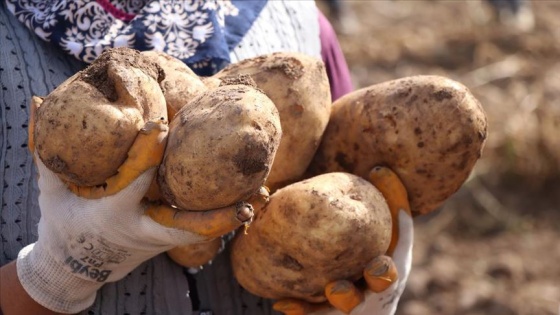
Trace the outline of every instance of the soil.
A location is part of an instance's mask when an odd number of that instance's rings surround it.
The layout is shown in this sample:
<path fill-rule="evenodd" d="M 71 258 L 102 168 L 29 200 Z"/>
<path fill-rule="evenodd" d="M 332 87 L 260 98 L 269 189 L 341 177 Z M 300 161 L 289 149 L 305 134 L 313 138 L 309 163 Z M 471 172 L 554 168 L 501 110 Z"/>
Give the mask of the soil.
<path fill-rule="evenodd" d="M 142 55 L 137 51 L 124 47 L 109 49 L 98 57 L 92 64 L 81 72 L 80 79 L 98 89 L 109 101 L 114 102 L 119 98 L 115 88 L 115 84 L 108 74 L 108 68 L 111 62 L 139 69 L 149 76 L 160 82 L 165 78 L 164 73 L 160 66 Z"/>
<path fill-rule="evenodd" d="M 432 74 L 445 76 L 465 84 L 482 104 L 488 116 L 489 126 L 488 140 L 484 152 L 471 177 L 440 209 L 431 214 L 415 218 L 416 223 L 413 267 L 407 288 L 401 300 L 397 315 L 449 314 L 472 315 L 478 314 L 517 315 L 560 315 L 560 153 L 560 107 L 557 102 L 560 96 L 560 1 L 532 1 L 535 23 L 533 30 L 524 31 L 498 21 L 487 3 L 476 0 L 464 1 L 347 1 L 348 7 L 355 16 L 356 29 L 345 32 L 338 29 L 340 42 L 350 67 L 356 88 L 413 75 Z"/>

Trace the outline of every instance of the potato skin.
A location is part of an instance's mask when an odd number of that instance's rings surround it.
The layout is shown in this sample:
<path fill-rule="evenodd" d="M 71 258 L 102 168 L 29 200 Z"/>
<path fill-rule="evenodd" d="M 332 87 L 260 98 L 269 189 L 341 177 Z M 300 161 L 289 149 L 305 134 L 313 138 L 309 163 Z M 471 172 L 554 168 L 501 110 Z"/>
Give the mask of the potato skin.
<path fill-rule="evenodd" d="M 163 52 L 153 51 L 146 51 L 141 53 L 156 63 L 162 68 L 165 74 L 165 78 L 160 83 L 161 88 L 165 97 L 169 119 L 171 121 L 177 111 L 185 105 L 198 94 L 208 90 L 206 86 L 198 76 L 185 64 L 180 60 Z"/>
<path fill-rule="evenodd" d="M 312 302 L 321 302 L 325 300 L 324 291 L 326 284 L 332 281 L 345 279 L 356 280 L 361 276 L 367 263 L 374 258 L 385 253 L 389 245 L 391 232 L 391 218 L 388 206 L 381 193 L 371 184 L 364 179 L 348 173 L 328 173 L 289 185 L 276 191 L 265 208 L 258 212 L 246 235 L 240 233 L 234 239 L 231 250 L 232 265 L 235 277 L 244 288 L 256 295 L 271 299 L 292 298 L 303 299 Z"/>
<path fill-rule="evenodd" d="M 138 51 L 126 48 L 118 48 L 107 50 L 87 68 L 71 77 L 45 97 L 43 102 L 36 112 L 34 138 L 36 150 L 46 166 L 65 180 L 81 186 L 91 186 L 103 184 L 107 178 L 117 173 L 118 168 L 125 160 L 129 149 L 139 131 L 147 121 L 162 119 L 167 120 L 167 116 L 164 97 L 158 83 L 163 77 L 163 72 L 159 66 L 143 57 Z"/>
<path fill-rule="evenodd" d="M 336 101 L 333 105 L 330 121 L 320 146 L 310 168 L 309 175 L 338 171 L 348 172 L 365 177 L 375 165 L 386 165 L 398 174 L 408 191 L 412 210 L 415 214 L 426 214 L 436 209 L 464 183 L 482 152 L 487 135 L 487 121 L 486 116 L 480 104 L 465 86 L 447 78 L 436 76 L 413 76 L 371 86 L 351 93 Z"/>
<path fill-rule="evenodd" d="M 257 88 L 263 91 L 274 103 L 278 109 L 283 130 L 283 136 L 271 171 L 265 184 L 272 191 L 301 179 L 314 155 L 328 122 L 332 102 L 329 84 L 324 64 L 321 60 L 300 53 L 284 52 L 278 52 L 244 60 L 230 65 L 212 77 L 214 79 L 222 79 L 244 75 L 249 75 L 255 83 Z M 206 80 L 207 84 L 216 85 L 215 80 Z"/>
<path fill-rule="evenodd" d="M 278 111 L 270 99 L 264 94 L 253 88 L 243 85 L 225 85 L 199 95 L 179 111 L 170 125 L 169 137 L 164 159 L 158 173 L 158 181 L 162 196 L 169 203 L 185 210 L 206 210 L 224 207 L 249 198 L 252 194 L 258 192 L 268 176 L 282 133 Z"/>
<path fill-rule="evenodd" d="M 218 253 L 222 245 L 222 238 L 216 238 L 205 242 L 192 244 L 176 247 L 166 252 L 169 257 L 176 263 L 185 267 L 195 268 L 209 263 Z"/>

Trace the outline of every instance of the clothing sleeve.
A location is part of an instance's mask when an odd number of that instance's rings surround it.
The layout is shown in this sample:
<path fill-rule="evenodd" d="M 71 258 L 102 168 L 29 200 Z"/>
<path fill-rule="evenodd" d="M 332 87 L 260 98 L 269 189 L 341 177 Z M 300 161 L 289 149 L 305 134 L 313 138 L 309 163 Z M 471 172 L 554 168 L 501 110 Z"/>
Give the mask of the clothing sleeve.
<path fill-rule="evenodd" d="M 332 26 L 325 16 L 320 12 L 318 12 L 319 24 L 320 31 L 321 51 L 322 58 L 325 64 L 330 84 L 332 99 L 333 101 L 354 90 L 349 69 L 336 35 Z"/>

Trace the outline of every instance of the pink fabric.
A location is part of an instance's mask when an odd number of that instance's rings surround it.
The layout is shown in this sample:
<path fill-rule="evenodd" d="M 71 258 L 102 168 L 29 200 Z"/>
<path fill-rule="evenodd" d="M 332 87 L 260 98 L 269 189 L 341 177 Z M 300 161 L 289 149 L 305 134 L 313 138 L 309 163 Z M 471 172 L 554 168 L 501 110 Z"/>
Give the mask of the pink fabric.
<path fill-rule="evenodd" d="M 117 8 L 112 4 L 111 4 L 109 0 L 96 0 L 96 2 L 100 4 L 104 9 L 116 18 L 121 20 L 125 22 L 128 22 L 132 20 L 135 16 L 135 15 L 125 12 Z"/>
<path fill-rule="evenodd" d="M 325 16 L 319 11 L 319 21 L 322 58 L 326 66 L 327 75 L 329 76 L 332 99 L 333 101 L 354 90 L 349 69 L 339 43 L 335 32 L 332 26 Z"/>

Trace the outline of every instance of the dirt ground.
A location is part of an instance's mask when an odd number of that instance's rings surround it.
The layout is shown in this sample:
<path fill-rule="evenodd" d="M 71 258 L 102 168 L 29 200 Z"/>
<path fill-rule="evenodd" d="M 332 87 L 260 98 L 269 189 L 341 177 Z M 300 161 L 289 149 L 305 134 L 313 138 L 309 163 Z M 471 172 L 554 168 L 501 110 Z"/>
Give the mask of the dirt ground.
<path fill-rule="evenodd" d="M 458 1 L 398 0 L 392 1 L 347 1 L 356 16 L 357 28 L 346 33 L 339 32 L 340 42 L 352 72 L 356 88 L 415 74 L 439 74 L 466 84 L 485 107 L 489 121 L 489 137 L 482 158 L 477 165 L 471 179 L 436 213 L 416 219 L 413 270 L 399 308 L 398 315 L 451 314 L 469 315 L 482 314 L 510 315 L 560 315 L 560 0 L 534 0 L 532 4 L 535 20 L 535 27 L 527 32 L 496 22 L 488 6 L 478 0 Z"/>

